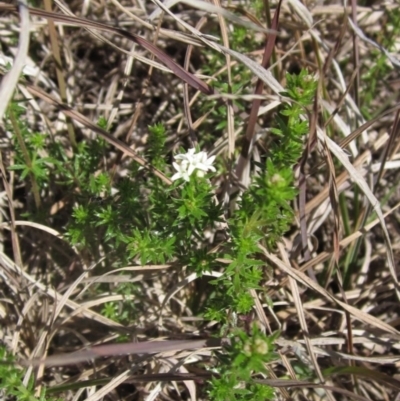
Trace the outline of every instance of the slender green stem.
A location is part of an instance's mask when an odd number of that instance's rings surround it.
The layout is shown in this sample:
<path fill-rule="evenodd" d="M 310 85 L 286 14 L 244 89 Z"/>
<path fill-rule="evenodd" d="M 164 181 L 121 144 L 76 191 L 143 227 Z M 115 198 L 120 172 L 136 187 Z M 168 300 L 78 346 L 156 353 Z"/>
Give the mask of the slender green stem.
<path fill-rule="evenodd" d="M 17 139 L 26 164 L 30 172 L 29 173 L 32 185 L 32 190 L 36 207 L 38 210 L 41 206 L 41 201 L 39 187 L 36 179 L 32 171 L 33 166 L 28 150 L 26 146 L 21 132 L 17 121 L 14 113 L 11 107 L 9 109 L 9 116 Z"/>

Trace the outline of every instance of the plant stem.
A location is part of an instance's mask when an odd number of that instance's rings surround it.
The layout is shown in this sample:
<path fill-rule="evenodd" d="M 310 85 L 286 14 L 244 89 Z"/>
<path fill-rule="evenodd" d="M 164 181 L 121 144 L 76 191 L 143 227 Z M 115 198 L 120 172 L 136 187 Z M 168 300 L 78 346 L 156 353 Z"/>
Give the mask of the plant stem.
<path fill-rule="evenodd" d="M 36 179 L 32 171 L 32 167 L 33 167 L 31 159 L 27 148 L 26 148 L 24 140 L 17 121 L 14 113 L 11 107 L 9 109 L 9 116 L 19 145 L 27 166 L 30 172 L 29 174 L 32 184 L 32 190 L 36 207 L 38 210 L 41 206 L 41 203 L 39 187 L 37 183 Z"/>

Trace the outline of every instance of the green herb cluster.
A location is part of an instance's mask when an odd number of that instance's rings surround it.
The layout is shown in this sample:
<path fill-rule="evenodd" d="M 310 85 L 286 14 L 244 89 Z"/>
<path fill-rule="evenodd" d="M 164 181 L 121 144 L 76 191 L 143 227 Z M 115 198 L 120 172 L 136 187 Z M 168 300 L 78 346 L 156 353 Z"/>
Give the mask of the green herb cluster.
<path fill-rule="evenodd" d="M 268 157 L 259 166 L 261 171 L 254 179 L 249 189 L 243 193 L 237 209 L 229 215 L 224 215 L 224 211 L 216 199 L 210 175 L 203 177 L 192 174 L 189 183 L 179 179 L 170 187 L 153 175 L 132 163 L 128 174 L 122 178 L 115 179 L 104 161 L 108 146 L 103 140 L 81 141 L 71 154 L 67 154 L 60 142 L 29 132 L 22 110 L 13 103 L 8 110 L 9 129 L 13 131 L 18 161 L 10 168 L 21 173 L 18 179 L 36 182 L 38 199 L 45 198 L 51 181 L 69 195 L 68 203 L 72 219 L 66 219 L 64 225 L 66 238 L 84 254 L 95 260 L 105 255 L 107 266 L 115 268 L 134 263 L 142 265 L 173 263 L 180 269 L 184 268 L 201 276 L 208 272 L 218 270 L 223 274 L 211 282 L 207 305 L 203 305 L 204 318 L 220 322 L 221 333 L 230 336 L 231 344 L 220 356 L 220 362 L 214 369 L 221 375 L 212 381 L 209 396 L 216 400 L 250 400 L 252 393 L 258 399 L 270 399 L 273 395 L 272 389 L 253 380 L 254 374 L 265 371 L 264 364 L 275 357 L 272 344 L 275 337 L 267 337 L 254 325 L 252 333 L 238 330 L 232 317 L 249 313 L 254 305 L 249 289 L 258 289 L 266 273 L 266 264 L 259 253 L 259 243 L 272 248 L 291 225 L 293 217 L 292 202 L 296 195 L 293 168 L 300 157 L 308 127 L 304 117 L 315 93 L 316 82 L 303 70 L 299 75 L 287 75 L 287 90 L 283 95 L 292 100 L 284 104 L 276 120 L 276 127 L 271 130 L 274 136 Z M 162 124 L 149 127 L 148 147 L 144 155 L 156 168 L 171 176 L 171 156 L 166 146 L 167 132 Z M 101 311 L 105 316 L 127 324 L 140 312 L 129 299 L 140 290 L 138 286 L 126 283 L 116 290 L 127 298 L 123 303 L 108 302 Z M 206 233 L 215 234 L 220 223 L 224 223 L 223 241 L 218 244 L 207 241 Z M 102 118 L 98 125 L 107 125 Z M 228 264 L 222 265 L 218 260 L 225 260 Z M 104 291 L 105 285 L 99 285 L 99 290 Z"/>
<path fill-rule="evenodd" d="M 4 346 L 0 346 L 0 361 L 3 361 L 0 365 L 0 398 L 4 400 L 5 396 L 9 397 L 12 396 L 19 401 L 57 401 L 58 399 L 46 396 L 46 390 L 43 386 L 40 396 L 35 396 L 35 382 L 32 374 L 26 384 L 24 378 L 25 374 L 24 370 L 17 367 L 14 363 L 14 358 L 8 354 Z"/>
<path fill-rule="evenodd" d="M 307 113 L 307 109 L 312 103 L 318 83 L 303 69 L 299 75 L 286 75 L 287 87 L 284 95 L 292 100 L 284 104 L 280 112 L 276 117 L 277 127 L 272 129 L 276 139 L 264 164 L 260 166 L 261 171 L 248 190 L 244 192 L 238 208 L 229 220 L 231 240 L 229 251 L 223 257 L 231 261 L 220 278 L 214 282 L 220 292 L 211 301 L 206 316 L 211 319 L 223 322 L 224 328 L 230 324 L 228 317 L 233 315 L 249 313 L 253 306 L 253 300 L 248 290 L 259 288 L 260 282 L 264 275 L 266 265 L 259 254 L 258 244 L 261 243 L 272 249 L 290 226 L 293 220 L 293 209 L 291 204 L 297 193 L 294 182 L 294 166 L 301 156 L 305 137 L 308 132 L 308 121 L 303 118 Z M 226 355 L 229 361 L 222 360 L 220 367 L 221 377 L 213 381 L 213 388 L 210 392 L 214 400 L 236 400 L 269 399 L 274 395 L 268 386 L 259 385 L 251 379 L 253 371 L 262 372 L 262 355 L 268 361 L 274 354 L 268 351 L 264 354 L 248 352 L 257 348 L 256 344 L 271 343 L 271 339 L 260 340 L 262 335 L 254 325 L 252 336 L 242 331 L 235 333 L 233 338 L 238 335 L 239 341 L 234 341 L 233 346 Z"/>

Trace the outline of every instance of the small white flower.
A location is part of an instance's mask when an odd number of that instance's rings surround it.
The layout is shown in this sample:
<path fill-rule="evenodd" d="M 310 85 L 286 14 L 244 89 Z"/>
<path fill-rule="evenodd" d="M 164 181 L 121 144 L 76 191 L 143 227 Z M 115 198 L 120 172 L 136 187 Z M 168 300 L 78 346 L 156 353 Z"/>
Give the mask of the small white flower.
<path fill-rule="evenodd" d="M 177 162 L 173 162 L 173 166 L 178 172 L 171 177 L 173 181 L 177 179 L 182 178 L 186 181 L 188 181 L 191 174 L 197 169 L 197 176 L 203 176 L 208 170 L 215 172 L 216 170 L 212 164 L 215 158 L 215 156 L 208 158 L 207 153 L 202 151 L 196 154 L 195 152 L 195 148 L 190 148 L 186 154 L 179 154 L 174 157 Z"/>
<path fill-rule="evenodd" d="M 186 154 L 179 154 L 174 156 L 175 159 L 178 160 L 192 160 L 195 155 L 195 148 L 190 148 Z"/>
<path fill-rule="evenodd" d="M 208 158 L 206 152 L 201 152 L 197 155 L 199 155 L 199 159 L 196 168 L 206 172 L 209 170 L 213 172 L 217 171 L 216 170 L 214 166 L 212 166 L 212 164 L 214 161 L 216 156 L 212 156 Z"/>
<path fill-rule="evenodd" d="M 173 162 L 173 165 L 175 169 L 177 172 L 171 178 L 172 181 L 174 181 L 180 178 L 182 178 L 186 181 L 189 181 L 189 177 L 190 175 L 188 172 L 188 162 L 185 160 L 183 160 L 183 161 L 179 163 Z"/>

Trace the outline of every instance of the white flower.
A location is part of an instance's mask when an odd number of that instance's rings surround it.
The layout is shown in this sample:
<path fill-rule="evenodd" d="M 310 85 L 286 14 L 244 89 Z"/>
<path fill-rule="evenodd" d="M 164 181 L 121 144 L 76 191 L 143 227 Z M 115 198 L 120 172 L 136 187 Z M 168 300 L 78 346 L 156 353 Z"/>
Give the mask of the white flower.
<path fill-rule="evenodd" d="M 195 148 L 190 148 L 186 154 L 179 154 L 174 156 L 175 159 L 178 160 L 191 160 L 193 157 L 195 152 Z"/>
<path fill-rule="evenodd" d="M 190 175 L 188 171 L 188 162 L 185 160 L 182 161 L 182 162 L 178 164 L 179 163 L 173 162 L 174 169 L 177 170 L 177 173 L 176 173 L 171 177 L 172 181 L 182 178 L 186 181 L 189 181 L 189 177 Z"/>
<path fill-rule="evenodd" d="M 196 168 L 206 172 L 209 170 L 213 172 L 217 171 L 216 170 L 214 166 L 212 166 L 212 164 L 214 161 L 216 156 L 212 156 L 208 158 L 206 152 L 201 152 L 198 154 L 199 158 L 198 163 L 196 167 Z"/>
<path fill-rule="evenodd" d="M 208 170 L 215 172 L 216 170 L 212 164 L 216 156 L 207 157 L 207 153 L 202 151 L 195 153 L 195 148 L 190 148 L 186 154 L 179 154 L 174 157 L 177 162 L 173 162 L 173 166 L 178 172 L 171 177 L 172 181 L 182 178 L 186 181 L 189 181 L 191 174 L 197 169 L 197 176 L 203 176 Z"/>

